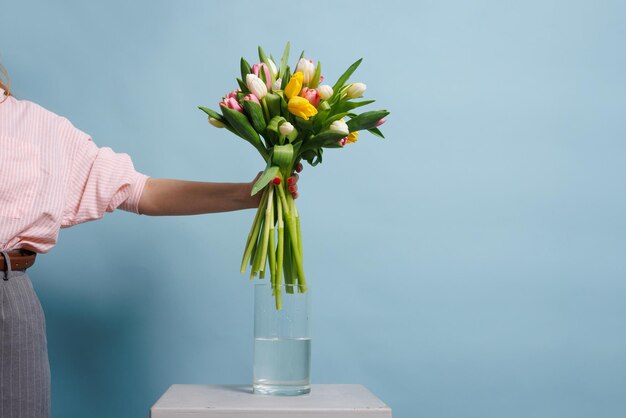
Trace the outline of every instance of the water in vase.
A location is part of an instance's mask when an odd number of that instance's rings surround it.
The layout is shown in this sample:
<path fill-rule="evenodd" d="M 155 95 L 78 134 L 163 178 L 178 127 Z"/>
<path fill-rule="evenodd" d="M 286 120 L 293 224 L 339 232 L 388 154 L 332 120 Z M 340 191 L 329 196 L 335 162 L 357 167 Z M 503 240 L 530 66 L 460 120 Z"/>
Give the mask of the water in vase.
<path fill-rule="evenodd" d="M 254 363 L 253 370 L 254 376 L 253 385 L 255 393 L 281 395 L 298 395 L 310 392 L 310 364 L 311 338 L 255 338 L 254 349 Z"/>

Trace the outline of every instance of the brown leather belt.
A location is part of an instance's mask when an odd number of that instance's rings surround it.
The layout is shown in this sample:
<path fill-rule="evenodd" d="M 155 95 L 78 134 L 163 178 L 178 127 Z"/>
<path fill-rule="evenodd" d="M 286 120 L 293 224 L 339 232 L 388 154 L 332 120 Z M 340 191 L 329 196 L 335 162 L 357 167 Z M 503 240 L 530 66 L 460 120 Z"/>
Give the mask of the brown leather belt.
<path fill-rule="evenodd" d="M 28 250 L 23 249 L 20 249 L 7 252 L 11 261 L 11 270 L 25 270 L 33 265 L 36 257 L 36 253 Z M 6 264 L 4 257 L 0 254 L 0 271 L 7 271 Z"/>

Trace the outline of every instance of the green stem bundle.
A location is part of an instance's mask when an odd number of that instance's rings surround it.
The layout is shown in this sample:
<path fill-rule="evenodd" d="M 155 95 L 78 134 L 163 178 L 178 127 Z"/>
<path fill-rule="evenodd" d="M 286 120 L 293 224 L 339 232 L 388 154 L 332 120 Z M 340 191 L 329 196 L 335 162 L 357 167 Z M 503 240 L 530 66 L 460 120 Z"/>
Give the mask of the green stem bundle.
<path fill-rule="evenodd" d="M 244 273 L 249 262 L 251 266 L 250 276 L 251 280 L 258 275 L 262 280 L 265 276 L 266 268 L 269 264 L 270 280 L 276 302 L 276 309 L 282 309 L 281 290 L 283 284 L 297 284 L 298 291 L 304 293 L 307 289 L 303 266 L 302 243 L 299 218 L 294 199 L 291 195 L 285 192 L 285 181 L 280 184 L 270 183 L 263 192 L 260 204 L 249 233 L 241 265 L 241 272 Z"/>

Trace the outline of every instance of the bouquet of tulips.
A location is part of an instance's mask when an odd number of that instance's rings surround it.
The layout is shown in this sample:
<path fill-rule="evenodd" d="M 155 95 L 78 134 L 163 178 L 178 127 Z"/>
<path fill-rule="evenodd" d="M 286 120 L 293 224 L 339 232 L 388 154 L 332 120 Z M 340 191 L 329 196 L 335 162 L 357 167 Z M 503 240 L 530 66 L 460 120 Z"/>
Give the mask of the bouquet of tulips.
<path fill-rule="evenodd" d="M 323 149 L 332 148 L 342 149 L 348 144 L 356 142 L 360 131 L 367 130 L 378 137 L 385 138 L 378 128 L 384 121 L 389 112 L 385 110 L 371 111 L 356 114 L 354 110 L 375 100 L 353 100 L 362 97 L 366 87 L 363 83 L 346 83 L 363 59 L 352 64 L 333 85 L 322 84 L 321 65 L 303 57 L 302 53 L 293 73 L 288 65 L 289 47 L 287 43 L 278 67 L 273 57 L 266 55 L 262 48 L 258 48 L 260 62 L 251 66 L 245 59 L 241 58 L 241 78 L 237 78 L 239 88 L 227 94 L 219 104 L 222 113 L 200 106 L 213 126 L 227 129 L 254 146 L 266 162 L 266 168 L 253 186 L 252 195 L 262 192 L 261 201 L 248 236 L 240 271 L 245 273 L 247 265 L 251 266 L 251 279 L 257 276 L 264 278 L 268 268 L 277 309 L 281 309 L 281 287 L 283 283 L 293 285 L 287 287 L 288 291 L 294 288 L 305 293 L 307 286 L 303 266 L 302 240 L 299 217 L 295 202 L 297 195 L 292 175 L 302 170 L 302 159 L 313 167 L 322 162 Z"/>

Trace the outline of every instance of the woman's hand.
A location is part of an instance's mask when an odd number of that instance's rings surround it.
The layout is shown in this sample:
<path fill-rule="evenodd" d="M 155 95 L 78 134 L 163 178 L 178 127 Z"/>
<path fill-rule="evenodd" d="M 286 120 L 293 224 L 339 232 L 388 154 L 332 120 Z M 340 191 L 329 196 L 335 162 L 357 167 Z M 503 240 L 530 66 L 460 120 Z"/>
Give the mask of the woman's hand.
<path fill-rule="evenodd" d="M 297 184 L 299 179 L 299 175 L 294 172 L 291 176 L 287 178 L 287 184 L 289 191 L 292 195 L 294 199 L 298 199 L 298 188 Z M 259 207 L 262 195 L 262 194 L 260 192 L 252 196 L 255 207 Z M 256 182 L 261 176 L 263 172 L 259 172 L 253 180 L 248 184 L 250 193 L 251 193 L 253 187 Z M 300 171 L 303 169 L 299 166 Z"/>

